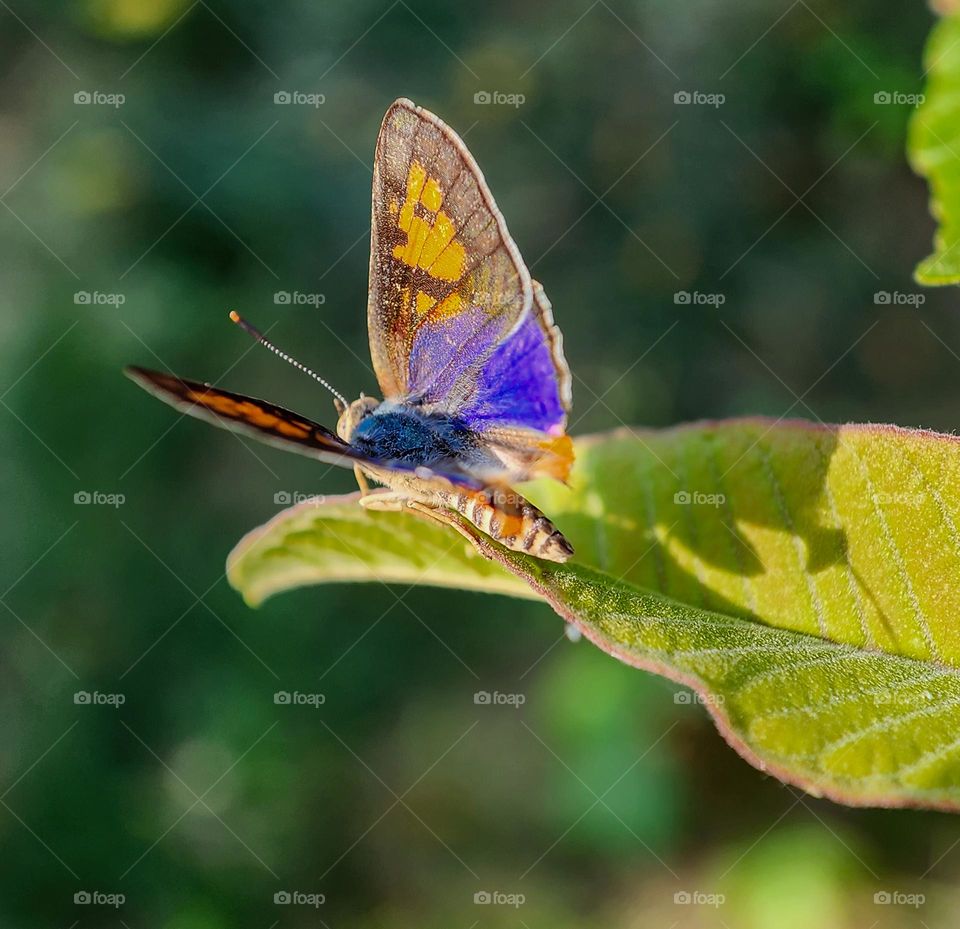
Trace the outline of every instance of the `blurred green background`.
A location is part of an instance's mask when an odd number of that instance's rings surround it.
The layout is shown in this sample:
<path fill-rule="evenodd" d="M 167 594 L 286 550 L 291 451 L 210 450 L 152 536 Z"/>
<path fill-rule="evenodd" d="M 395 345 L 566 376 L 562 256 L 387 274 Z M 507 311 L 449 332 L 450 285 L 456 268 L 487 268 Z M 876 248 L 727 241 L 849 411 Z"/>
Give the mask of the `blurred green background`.
<path fill-rule="evenodd" d="M 803 797 L 741 762 L 683 691 L 564 638 L 560 621 L 546 606 L 447 591 L 370 586 L 306 589 L 250 611 L 223 580 L 224 557 L 237 539 L 295 495 L 351 489 L 352 478 L 179 418 L 120 376 L 124 362 L 159 367 L 274 400 L 332 425 L 331 398 L 228 325 L 226 311 L 235 307 L 347 394 L 376 393 L 365 338 L 370 166 L 379 119 L 394 97 L 408 95 L 465 133 L 528 262 L 551 296 L 575 376 L 574 433 L 755 412 L 955 429 L 960 418 L 960 330 L 954 290 L 920 293 L 910 276 L 933 236 L 924 184 L 904 164 L 904 131 L 911 109 L 874 96 L 921 91 L 921 49 L 933 17 L 918 4 L 597 0 L 452 4 L 434 0 L 210 3 L 185 0 L 82 0 L 68 5 L 0 0 L 0 325 L 3 518 L 0 787 L 0 925 L 13 927 L 454 926 L 780 927 L 955 926 L 960 832 L 956 818 L 919 812 L 851 810 Z M 276 691 L 324 695 L 322 706 L 275 704 Z M 521 695 L 522 705 L 476 705 L 477 691 Z M 274 903 L 282 892 L 325 895 L 322 905 Z M 522 105 L 474 103 L 482 92 L 524 95 Z M 923 905 L 875 903 L 874 894 L 923 894 Z M 280 92 L 324 95 L 319 104 L 274 102 Z M 124 894 L 124 904 L 74 902 L 82 894 Z"/>

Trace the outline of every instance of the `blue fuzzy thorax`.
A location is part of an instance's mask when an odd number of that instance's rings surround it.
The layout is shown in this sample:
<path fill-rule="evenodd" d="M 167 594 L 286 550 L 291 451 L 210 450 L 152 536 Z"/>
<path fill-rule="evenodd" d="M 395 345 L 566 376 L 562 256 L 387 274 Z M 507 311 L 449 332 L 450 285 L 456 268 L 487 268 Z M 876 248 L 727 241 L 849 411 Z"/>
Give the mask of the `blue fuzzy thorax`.
<path fill-rule="evenodd" d="M 383 404 L 358 423 L 351 437 L 351 443 L 355 448 L 371 458 L 383 461 L 398 461 L 413 465 L 430 465 L 439 461 L 459 457 L 475 444 L 471 432 L 460 419 L 441 414 L 424 414 L 412 407 Z"/>

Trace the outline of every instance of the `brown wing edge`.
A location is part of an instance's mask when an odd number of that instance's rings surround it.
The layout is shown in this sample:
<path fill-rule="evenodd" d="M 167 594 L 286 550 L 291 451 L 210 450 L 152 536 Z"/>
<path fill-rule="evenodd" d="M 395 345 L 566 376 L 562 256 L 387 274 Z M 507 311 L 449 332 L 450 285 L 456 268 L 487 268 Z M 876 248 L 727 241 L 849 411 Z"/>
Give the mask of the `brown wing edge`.
<path fill-rule="evenodd" d="M 225 429 L 247 435 L 267 444 L 336 465 L 351 467 L 361 458 L 353 449 L 325 427 L 306 418 L 269 402 L 219 389 L 206 384 L 135 366 L 127 366 L 123 372 L 144 390 L 183 413 Z"/>
<path fill-rule="evenodd" d="M 507 228 L 505 219 L 498 206 L 479 166 L 460 136 L 446 123 L 432 112 L 413 103 L 410 99 L 401 97 L 394 101 L 386 111 L 378 134 L 374 158 L 373 193 L 375 198 L 386 128 L 397 110 L 403 110 L 435 127 L 456 150 L 477 184 L 485 205 L 493 217 L 500 237 L 514 265 L 521 283 L 524 305 L 514 326 L 503 338 L 509 338 L 522 322 L 533 303 L 533 286 L 529 271 Z M 388 360 L 382 356 L 373 338 L 373 328 L 377 321 L 374 299 L 377 253 L 377 204 L 374 200 L 371 211 L 371 249 L 369 269 L 368 328 L 371 357 L 378 382 L 385 399 L 401 397 L 404 393 L 405 373 L 389 370 Z"/>
<path fill-rule="evenodd" d="M 532 308 L 548 342 L 557 378 L 561 404 L 565 413 L 568 414 L 572 408 L 572 376 L 563 351 L 563 334 L 553 319 L 552 306 L 541 284 L 534 280 L 532 284 L 534 301 Z M 562 425 L 566 428 L 566 416 Z"/>

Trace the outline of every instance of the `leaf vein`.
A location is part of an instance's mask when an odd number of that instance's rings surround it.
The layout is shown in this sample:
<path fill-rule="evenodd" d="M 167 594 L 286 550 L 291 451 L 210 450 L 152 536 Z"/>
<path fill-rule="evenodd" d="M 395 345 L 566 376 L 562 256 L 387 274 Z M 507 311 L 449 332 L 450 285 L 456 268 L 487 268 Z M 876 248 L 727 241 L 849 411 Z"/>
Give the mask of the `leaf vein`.
<path fill-rule="evenodd" d="M 868 497 L 878 521 L 886 544 L 891 553 L 904 583 L 905 589 L 919 627 L 927 644 L 931 657 L 935 660 L 941 660 L 939 653 L 933 638 L 929 622 L 925 616 L 916 594 L 902 554 L 894 539 L 887 520 L 878 502 L 873 482 L 865 463 L 852 443 L 843 441 L 844 447 L 848 450 L 859 469 L 867 485 Z"/>
<path fill-rule="evenodd" d="M 815 581 L 806 567 L 803 542 L 798 535 L 779 481 L 771 464 L 768 451 L 760 441 L 756 446 L 775 501 L 785 526 L 790 536 L 797 558 L 799 571 L 804 580 L 810 600 L 810 607 L 814 615 L 820 635 L 824 638 L 829 638 L 829 632 L 825 618 L 824 609 Z"/>

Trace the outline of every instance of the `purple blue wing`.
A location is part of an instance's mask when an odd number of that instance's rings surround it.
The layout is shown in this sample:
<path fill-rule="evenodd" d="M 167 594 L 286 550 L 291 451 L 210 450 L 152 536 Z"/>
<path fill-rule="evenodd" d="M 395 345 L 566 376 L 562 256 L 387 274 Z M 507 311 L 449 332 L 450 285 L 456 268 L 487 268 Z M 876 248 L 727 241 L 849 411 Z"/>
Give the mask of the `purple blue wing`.
<path fill-rule="evenodd" d="M 566 481 L 573 461 L 573 447 L 565 432 L 571 401 L 571 376 L 562 351 L 562 336 L 552 319 L 551 306 L 538 282 L 533 282 L 534 305 L 512 334 L 498 342 L 492 342 L 481 324 L 464 340 L 464 351 L 478 354 L 475 376 L 465 382 L 461 370 L 472 361 L 461 359 L 457 365 L 446 363 L 442 348 L 445 329 L 431 330 L 415 341 L 410 367 L 424 385 L 425 408 L 456 416 L 476 432 L 501 463 L 509 481 L 544 475 Z M 470 324 L 467 316 L 446 323 L 451 328 Z"/>
<path fill-rule="evenodd" d="M 561 333 L 553 322 L 550 304 L 538 282 L 533 282 L 534 305 L 513 334 L 497 345 L 481 366 L 474 390 L 456 412 L 466 423 L 479 431 L 498 426 L 517 426 L 540 431 L 556 436 L 563 433 L 571 403 L 571 377 L 563 355 Z"/>
<path fill-rule="evenodd" d="M 534 302 L 530 312 L 513 334 L 496 347 L 481 369 L 474 392 L 457 411 L 458 417 L 477 432 L 515 480 L 547 475 L 566 482 L 573 462 L 573 446 L 565 431 L 572 400 L 571 375 L 563 354 L 561 333 L 553 322 L 551 306 L 539 282 L 533 281 Z"/>
<path fill-rule="evenodd" d="M 388 110 L 381 129 L 375 158 L 369 320 L 371 352 L 377 377 L 386 398 L 457 416 L 483 437 L 514 477 L 544 472 L 565 479 L 572 460 L 572 447 L 563 434 L 570 405 L 570 377 L 549 303 L 540 286 L 532 281 L 479 169 L 460 138 L 438 118 L 406 100 L 399 100 Z"/>

